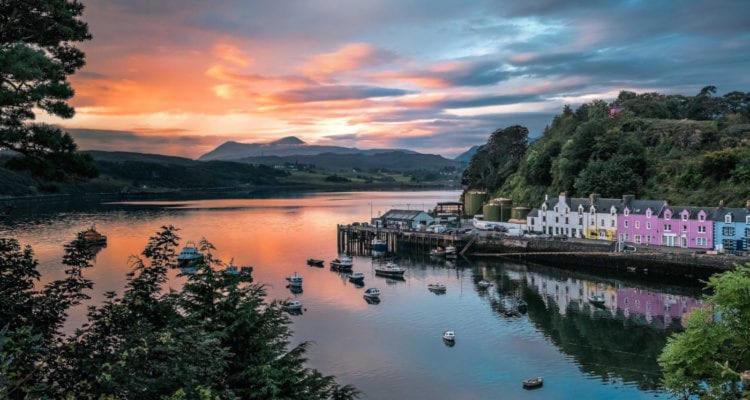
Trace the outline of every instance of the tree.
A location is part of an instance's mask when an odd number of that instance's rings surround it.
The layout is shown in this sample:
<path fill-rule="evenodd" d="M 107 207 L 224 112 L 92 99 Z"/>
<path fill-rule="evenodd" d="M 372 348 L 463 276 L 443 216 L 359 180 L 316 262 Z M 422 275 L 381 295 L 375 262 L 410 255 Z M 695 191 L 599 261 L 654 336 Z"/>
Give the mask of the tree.
<path fill-rule="evenodd" d="M 71 118 L 75 111 L 67 102 L 75 93 L 66 78 L 85 64 L 84 53 L 71 44 L 92 38 L 85 23 L 79 19 L 84 7 L 78 0 L 37 0 L 33 1 L 7 0 L 0 2 L 0 148 L 6 148 L 19 154 L 9 166 L 16 168 L 30 169 L 37 176 L 59 180 L 69 174 L 88 177 L 96 175 L 88 156 L 77 153 L 77 147 L 70 135 L 55 126 L 31 122 L 36 118 L 35 109 L 43 110 L 51 115 L 63 118 Z"/>
<path fill-rule="evenodd" d="M 712 294 L 706 297 L 706 307 L 693 312 L 688 318 L 685 332 L 672 335 L 658 360 L 664 372 L 664 382 L 667 389 L 684 398 L 695 396 L 703 398 L 727 398 L 738 399 L 742 396 L 740 383 L 742 373 L 750 369 L 750 263 L 733 270 L 711 277 L 708 284 L 708 289 Z"/>

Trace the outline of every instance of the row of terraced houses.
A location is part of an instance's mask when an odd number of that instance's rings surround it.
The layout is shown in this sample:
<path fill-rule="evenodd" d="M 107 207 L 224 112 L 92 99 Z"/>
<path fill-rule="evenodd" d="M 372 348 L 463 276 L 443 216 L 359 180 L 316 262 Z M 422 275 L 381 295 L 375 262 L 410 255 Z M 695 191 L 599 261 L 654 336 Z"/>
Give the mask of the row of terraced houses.
<path fill-rule="evenodd" d="M 562 192 L 556 199 L 547 195 L 540 207 L 532 210 L 527 218 L 527 229 L 532 232 L 551 235 L 612 241 L 620 241 L 636 245 L 681 247 L 694 249 L 715 250 L 730 253 L 750 252 L 750 200 L 744 208 L 734 208 L 724 207 L 722 203 L 717 207 L 678 206 L 669 204 L 666 200 L 640 200 L 631 195 L 626 195 L 621 198 L 602 198 L 594 193 L 587 198 L 572 198 Z"/>

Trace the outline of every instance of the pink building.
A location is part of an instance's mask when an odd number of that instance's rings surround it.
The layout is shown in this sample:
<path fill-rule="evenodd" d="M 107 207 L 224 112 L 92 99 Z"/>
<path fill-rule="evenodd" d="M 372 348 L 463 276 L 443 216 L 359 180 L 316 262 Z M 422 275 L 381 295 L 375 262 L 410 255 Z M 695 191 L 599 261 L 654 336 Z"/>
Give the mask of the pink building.
<path fill-rule="evenodd" d="M 656 321 L 667 327 L 676 321 L 681 327 L 685 316 L 689 314 L 692 310 L 703 307 L 703 303 L 699 300 L 691 297 L 661 293 L 657 293 L 637 288 L 619 288 L 617 291 L 617 309 L 621 310 L 626 317 L 634 317 L 639 315 L 643 316 L 648 323 Z"/>
<path fill-rule="evenodd" d="M 653 245 L 701 249 L 713 249 L 713 223 L 710 217 L 714 212 L 713 208 L 674 206 L 669 206 L 666 201 L 652 200 L 637 200 L 630 196 L 624 196 L 624 206 L 618 217 L 618 239 L 628 243 L 639 245 Z"/>

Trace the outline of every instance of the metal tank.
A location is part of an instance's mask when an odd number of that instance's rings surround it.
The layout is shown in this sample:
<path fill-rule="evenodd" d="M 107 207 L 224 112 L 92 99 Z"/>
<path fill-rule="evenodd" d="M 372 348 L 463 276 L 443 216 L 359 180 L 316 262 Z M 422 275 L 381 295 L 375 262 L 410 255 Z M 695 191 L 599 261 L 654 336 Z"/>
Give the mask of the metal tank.
<path fill-rule="evenodd" d="M 464 196 L 464 208 L 466 215 L 472 216 L 482 211 L 482 207 L 487 197 L 486 191 L 478 190 L 471 190 L 466 192 Z"/>

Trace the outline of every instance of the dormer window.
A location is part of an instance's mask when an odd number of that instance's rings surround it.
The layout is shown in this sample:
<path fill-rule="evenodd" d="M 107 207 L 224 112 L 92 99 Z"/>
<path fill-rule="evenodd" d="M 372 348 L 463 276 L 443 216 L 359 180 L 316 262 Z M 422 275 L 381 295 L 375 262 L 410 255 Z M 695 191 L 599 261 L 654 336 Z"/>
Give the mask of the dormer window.
<path fill-rule="evenodd" d="M 724 219 L 725 223 L 730 223 L 732 222 L 732 218 L 731 214 L 727 214 Z"/>
<path fill-rule="evenodd" d="M 685 221 L 689 220 L 688 219 L 688 213 L 686 212 L 681 215 L 682 216 L 682 220 Z"/>
<path fill-rule="evenodd" d="M 646 213 L 646 217 L 649 218 L 651 218 L 652 214 L 652 213 L 651 209 L 647 209 Z"/>
<path fill-rule="evenodd" d="M 542 210 L 546 212 L 547 211 L 547 207 L 545 203 L 544 205 L 543 203 Z"/>
<path fill-rule="evenodd" d="M 699 213 L 699 221 L 704 222 L 706 218 L 705 214 L 701 213 L 700 215 Z"/>
<path fill-rule="evenodd" d="M 629 209 L 626 208 L 624 211 L 624 215 L 627 216 L 629 215 Z"/>
<path fill-rule="evenodd" d="M 664 218 L 667 220 L 671 219 L 672 213 L 671 215 L 671 211 L 667 210 L 666 212 L 665 210 Z"/>
<path fill-rule="evenodd" d="M 554 212 L 557 213 L 558 211 L 558 206 L 555 206 L 554 208 Z"/>

